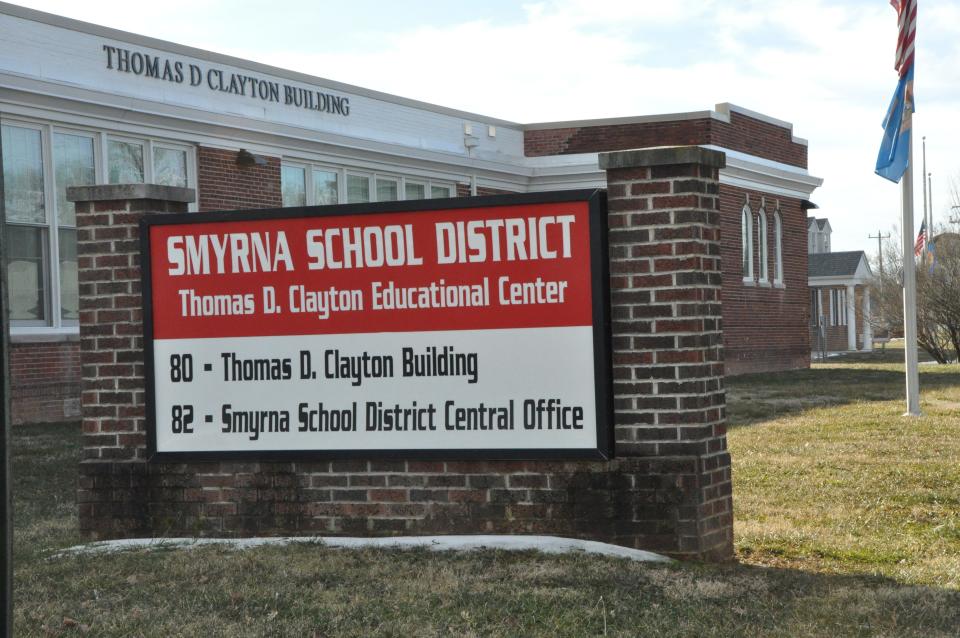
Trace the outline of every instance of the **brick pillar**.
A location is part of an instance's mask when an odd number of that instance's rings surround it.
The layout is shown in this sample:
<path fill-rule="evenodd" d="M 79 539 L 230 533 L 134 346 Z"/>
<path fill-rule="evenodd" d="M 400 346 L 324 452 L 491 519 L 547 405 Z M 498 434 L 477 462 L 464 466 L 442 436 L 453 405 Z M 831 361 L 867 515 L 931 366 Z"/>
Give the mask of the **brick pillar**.
<path fill-rule="evenodd" d="M 600 168 L 607 170 L 616 425 L 616 452 L 619 457 L 652 457 L 658 470 L 680 490 L 679 507 L 673 508 L 676 554 L 721 560 L 732 557 L 732 492 L 730 458 L 726 443 L 724 373 L 722 348 L 719 183 L 719 169 L 725 165 L 724 153 L 694 146 L 668 147 L 600 153 Z"/>
<path fill-rule="evenodd" d="M 146 440 L 142 310 L 139 253 L 139 219 L 151 213 L 187 212 L 187 204 L 196 198 L 193 189 L 145 184 L 72 187 L 68 189 L 68 199 L 76 203 L 80 305 L 82 456 L 78 497 L 81 532 L 108 535 L 119 526 L 129 530 L 142 525 L 135 522 L 144 520 L 145 499 L 135 491 L 139 484 L 136 477 L 145 473 L 144 453 Z M 108 503 L 102 495 L 111 490 L 116 492 Z"/>

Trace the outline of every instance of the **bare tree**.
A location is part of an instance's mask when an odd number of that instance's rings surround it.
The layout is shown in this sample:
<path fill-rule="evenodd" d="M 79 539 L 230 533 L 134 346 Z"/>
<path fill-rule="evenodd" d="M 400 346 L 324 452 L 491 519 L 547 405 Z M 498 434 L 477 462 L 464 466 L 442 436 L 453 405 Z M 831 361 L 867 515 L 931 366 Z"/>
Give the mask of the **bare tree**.
<path fill-rule="evenodd" d="M 917 264 L 917 313 L 918 345 L 939 363 L 947 363 L 957 359 L 960 354 L 960 235 L 941 232 L 936 238 L 932 255 L 935 259 L 928 258 Z M 883 246 L 884 269 L 881 276 L 879 268 L 875 269 L 875 278 L 871 285 L 874 312 L 871 320 L 877 333 L 899 334 L 903 329 L 903 260 L 897 233 L 891 233 L 891 238 Z"/>

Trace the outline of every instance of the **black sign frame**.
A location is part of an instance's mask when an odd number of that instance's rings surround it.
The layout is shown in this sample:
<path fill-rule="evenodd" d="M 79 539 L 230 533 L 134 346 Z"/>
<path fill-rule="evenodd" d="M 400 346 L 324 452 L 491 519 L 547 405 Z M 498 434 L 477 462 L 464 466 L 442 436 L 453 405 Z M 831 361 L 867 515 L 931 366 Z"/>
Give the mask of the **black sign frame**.
<path fill-rule="evenodd" d="M 364 459 L 419 460 L 608 460 L 614 457 L 614 425 L 607 203 L 606 191 L 598 188 L 534 193 L 334 205 L 148 215 L 140 219 L 140 254 L 143 312 L 143 328 L 147 457 L 149 462 L 272 461 L 307 461 Z M 530 448 L 331 450 L 258 450 L 162 452 L 157 450 L 154 362 L 154 335 L 150 233 L 152 227 L 166 225 L 183 225 L 227 221 L 246 221 L 392 213 L 412 213 L 451 209 L 465 209 L 566 202 L 586 202 L 588 206 L 596 421 L 596 448 Z"/>

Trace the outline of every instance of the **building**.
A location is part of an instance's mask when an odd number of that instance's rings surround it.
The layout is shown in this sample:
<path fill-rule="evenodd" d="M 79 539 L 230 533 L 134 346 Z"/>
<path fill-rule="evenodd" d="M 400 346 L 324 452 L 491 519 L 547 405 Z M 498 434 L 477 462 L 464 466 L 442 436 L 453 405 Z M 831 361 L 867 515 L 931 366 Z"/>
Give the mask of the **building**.
<path fill-rule="evenodd" d="M 72 209 L 64 194 L 68 186 L 96 183 L 152 183 L 191 187 L 198 193 L 193 210 L 233 209 L 448 197 L 606 186 L 596 155 L 602 151 L 668 145 L 702 145 L 725 151 L 728 165 L 721 172 L 724 341 L 728 374 L 799 367 L 809 365 L 807 261 L 804 239 L 806 202 L 821 181 L 807 171 L 807 141 L 794 136 L 791 124 L 727 103 L 705 111 L 582 121 L 522 124 L 443 107 L 0 3 L 0 93 L 11 308 L 13 419 L 18 422 L 57 420 L 79 415 L 78 297 L 81 290 L 94 294 L 106 283 L 77 282 L 76 228 Z"/>
<path fill-rule="evenodd" d="M 869 285 L 873 275 L 864 251 L 830 252 L 831 228 L 827 219 L 808 217 L 808 280 L 810 299 L 810 345 L 817 351 L 834 352 L 841 351 L 872 350 L 873 334 L 871 323 L 870 294 Z"/>

